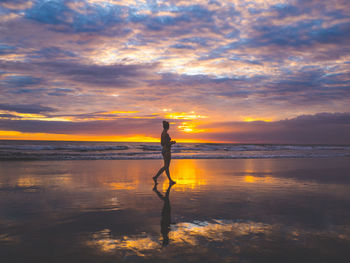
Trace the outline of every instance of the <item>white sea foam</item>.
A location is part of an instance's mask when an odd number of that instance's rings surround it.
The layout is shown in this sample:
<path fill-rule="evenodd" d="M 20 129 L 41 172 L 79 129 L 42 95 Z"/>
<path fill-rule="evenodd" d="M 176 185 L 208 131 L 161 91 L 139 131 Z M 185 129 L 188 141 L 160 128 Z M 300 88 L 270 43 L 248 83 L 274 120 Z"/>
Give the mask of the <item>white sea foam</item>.
<path fill-rule="evenodd" d="M 0 150 L 11 150 L 32 151 L 41 151 L 45 150 L 62 151 L 108 151 L 121 150 L 125 150 L 129 148 L 126 146 L 108 146 L 100 145 L 102 146 L 97 145 L 93 146 L 79 145 L 64 145 L 60 146 L 50 145 L 0 145 Z"/>

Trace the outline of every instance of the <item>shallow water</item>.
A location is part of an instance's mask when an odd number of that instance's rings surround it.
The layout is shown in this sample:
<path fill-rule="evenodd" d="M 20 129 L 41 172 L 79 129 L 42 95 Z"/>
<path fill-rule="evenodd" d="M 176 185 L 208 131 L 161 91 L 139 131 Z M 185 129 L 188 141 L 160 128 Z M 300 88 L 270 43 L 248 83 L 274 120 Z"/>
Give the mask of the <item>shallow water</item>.
<path fill-rule="evenodd" d="M 178 183 L 170 188 L 164 175 L 160 178 L 157 188 L 153 190 L 152 177 L 160 167 L 161 160 L 129 160 L 0 162 L 0 248 L 1 262 L 296 262 L 348 262 L 350 254 L 350 158 L 316 158 L 312 159 L 254 159 L 232 160 L 172 160 L 171 175 Z"/>

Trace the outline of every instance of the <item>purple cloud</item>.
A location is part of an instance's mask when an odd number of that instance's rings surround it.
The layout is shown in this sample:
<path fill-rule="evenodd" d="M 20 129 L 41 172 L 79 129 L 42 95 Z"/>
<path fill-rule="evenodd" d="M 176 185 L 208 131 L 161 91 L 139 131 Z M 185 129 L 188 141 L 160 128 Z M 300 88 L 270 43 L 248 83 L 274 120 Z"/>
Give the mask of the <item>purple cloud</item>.
<path fill-rule="evenodd" d="M 17 105 L 9 104 L 0 104 L 0 110 L 11 111 L 17 112 L 20 113 L 42 113 L 53 112 L 56 110 L 54 108 L 39 105 L 33 104 L 21 104 Z"/>
<path fill-rule="evenodd" d="M 350 113 L 321 113 L 313 115 L 302 115 L 295 118 L 273 122 L 261 122 L 263 121 L 247 122 L 215 123 L 203 128 L 223 129 L 226 132 L 216 132 L 203 136 L 207 139 L 214 139 L 225 141 L 231 141 L 243 143 L 257 143 L 306 144 L 350 144 Z"/>

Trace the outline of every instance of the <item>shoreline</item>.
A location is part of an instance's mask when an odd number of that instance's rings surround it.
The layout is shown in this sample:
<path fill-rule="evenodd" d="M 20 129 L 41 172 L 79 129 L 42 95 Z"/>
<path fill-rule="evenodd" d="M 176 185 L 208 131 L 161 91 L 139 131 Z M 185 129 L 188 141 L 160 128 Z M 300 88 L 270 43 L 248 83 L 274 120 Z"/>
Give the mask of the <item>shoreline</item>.
<path fill-rule="evenodd" d="M 188 158 L 176 157 L 172 157 L 172 160 L 247 160 L 274 159 L 326 159 L 328 158 L 333 159 L 346 158 L 350 158 L 350 153 L 349 155 L 337 156 L 285 156 L 263 157 L 219 157 L 221 158 L 213 157 L 198 157 Z M 120 161 L 118 160 L 127 161 L 138 161 L 143 160 L 147 161 L 152 160 L 164 160 L 161 157 L 157 158 L 151 158 L 140 158 L 107 158 L 103 159 L 103 158 L 99 159 L 95 158 L 95 159 L 42 159 L 0 159 L 0 162 L 29 162 L 52 161 L 59 161 L 57 162 L 66 161 Z"/>
<path fill-rule="evenodd" d="M 248 143 L 242 142 L 199 142 L 193 141 L 195 142 L 178 142 L 181 144 L 220 144 L 241 145 L 279 145 L 283 146 L 285 145 L 306 146 L 350 146 L 350 142 L 349 144 L 330 144 L 324 143 L 326 144 L 320 143 L 269 143 L 267 142 L 263 143 L 246 142 Z M 140 144 L 144 143 L 151 144 L 157 143 L 160 144 L 160 140 L 159 142 L 145 141 L 146 142 L 135 141 L 83 141 L 61 140 L 18 140 L 4 139 L 0 139 L 0 142 L 4 141 L 5 142 L 61 142 L 82 143 L 131 143 Z"/>

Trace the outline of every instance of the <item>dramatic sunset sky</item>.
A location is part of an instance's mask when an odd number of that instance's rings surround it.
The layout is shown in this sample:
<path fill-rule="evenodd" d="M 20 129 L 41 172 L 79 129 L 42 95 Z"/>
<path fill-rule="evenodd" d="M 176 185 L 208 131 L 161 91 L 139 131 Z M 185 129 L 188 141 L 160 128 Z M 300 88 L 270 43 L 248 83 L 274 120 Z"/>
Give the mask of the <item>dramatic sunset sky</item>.
<path fill-rule="evenodd" d="M 162 130 L 161 121 L 167 119 L 171 124 L 170 135 L 179 141 L 264 143 L 350 143 L 350 0 L 255 0 L 188 1 L 126 0 L 0 0 L 0 139 L 73 140 L 130 141 L 157 141 Z"/>

